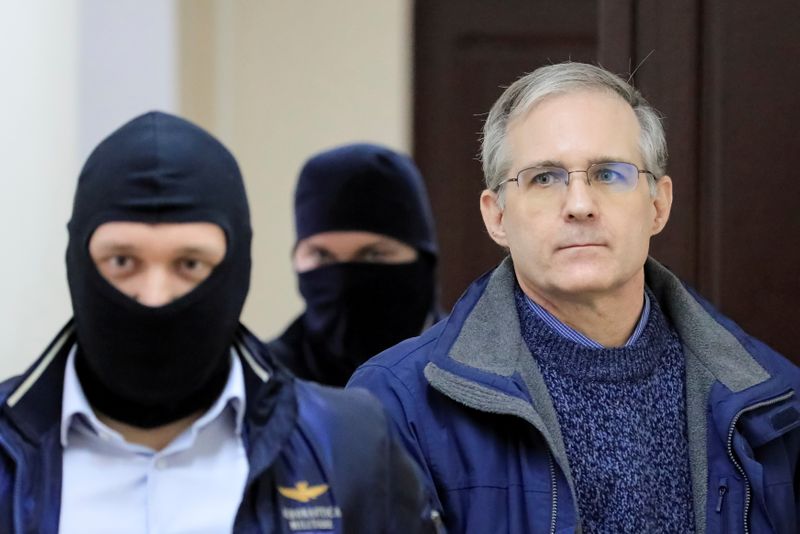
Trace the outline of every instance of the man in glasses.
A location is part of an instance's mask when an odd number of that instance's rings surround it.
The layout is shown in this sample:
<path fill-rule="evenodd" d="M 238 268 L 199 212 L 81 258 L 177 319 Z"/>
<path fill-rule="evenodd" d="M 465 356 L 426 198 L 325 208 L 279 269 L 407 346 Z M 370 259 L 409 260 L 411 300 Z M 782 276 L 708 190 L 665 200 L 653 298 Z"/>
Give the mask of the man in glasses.
<path fill-rule="evenodd" d="M 485 123 L 482 154 L 486 185 L 479 204 L 490 238 L 509 251 L 509 257 L 468 289 L 449 317 L 416 340 L 399 345 L 360 367 L 349 384 L 374 391 L 391 411 L 407 446 L 425 470 L 451 532 L 723 532 L 800 532 L 800 369 L 743 332 L 648 255 L 650 238 L 665 228 L 672 204 L 672 181 L 666 174 L 667 148 L 659 116 L 636 89 L 617 76 L 593 65 L 566 63 L 543 67 L 513 83 L 493 106 Z"/>
<path fill-rule="evenodd" d="M 229 151 L 207 132 L 178 117 L 154 111 L 130 121 L 100 143 L 88 159 L 79 177 L 68 231 L 67 271 L 74 316 L 27 372 L 0 384 L 0 533 L 164 533 L 433 532 L 435 518 L 413 463 L 402 449 L 378 403 L 363 393 L 344 392 L 297 381 L 267 356 L 261 344 L 238 320 L 249 287 L 251 232 L 248 203 L 238 166 Z"/>

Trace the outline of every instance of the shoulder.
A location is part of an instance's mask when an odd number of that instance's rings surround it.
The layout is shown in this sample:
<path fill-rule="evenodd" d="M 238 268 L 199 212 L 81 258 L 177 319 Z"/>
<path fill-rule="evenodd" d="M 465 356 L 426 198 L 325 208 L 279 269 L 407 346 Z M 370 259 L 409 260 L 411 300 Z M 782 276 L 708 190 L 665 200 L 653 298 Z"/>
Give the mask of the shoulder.
<path fill-rule="evenodd" d="M 406 448 L 410 450 L 421 464 L 424 455 L 418 448 L 426 437 L 417 435 L 414 427 L 428 427 L 432 424 L 431 417 L 431 388 L 424 374 L 425 368 L 436 354 L 436 346 L 439 339 L 439 331 L 442 327 L 441 322 L 419 337 L 404 341 L 370 360 L 359 368 L 351 378 L 346 387 L 348 391 L 366 390 L 379 399 Z"/>
<path fill-rule="evenodd" d="M 390 348 L 369 360 L 358 368 L 348 383 L 347 389 L 364 388 L 373 392 L 377 393 L 387 387 L 400 387 L 408 390 L 413 393 L 418 392 L 419 388 L 425 385 L 424 368 L 436 354 L 436 347 L 445 324 L 445 320 L 432 327 L 420 336 L 406 340 Z"/>
<path fill-rule="evenodd" d="M 800 389 L 800 368 L 758 339 L 746 332 L 730 318 L 723 314 L 693 288 L 654 260 L 649 259 L 645 267 L 647 283 L 656 297 L 659 306 L 676 330 L 686 351 L 697 357 L 704 367 L 726 386 L 737 390 L 772 378 L 780 382 L 788 382 L 796 389 Z"/>
<path fill-rule="evenodd" d="M 800 367 L 778 352 L 761 340 L 743 330 L 736 322 L 717 312 L 713 314 L 716 320 L 733 335 L 742 346 L 771 377 L 780 377 L 791 384 L 796 391 L 800 391 Z"/>
<path fill-rule="evenodd" d="M 9 407 L 7 404 L 9 399 L 19 387 L 26 375 L 24 374 L 11 377 L 1 382 L 0 383 L 0 432 L 8 432 L 7 422 L 9 421 Z"/>
<path fill-rule="evenodd" d="M 474 311 L 476 304 L 484 297 L 490 283 L 497 277 L 496 286 L 510 283 L 508 279 L 513 276 L 509 261 L 504 261 L 500 266 L 486 273 L 472 283 L 455 304 L 451 312 L 419 336 L 408 339 L 388 349 L 369 360 L 357 369 L 347 387 L 365 387 L 369 390 L 376 381 L 390 376 L 409 387 L 425 383 L 424 370 L 428 363 L 450 358 L 448 354 L 455 339 L 462 333 Z M 488 299 L 497 299 L 495 292 L 489 291 Z"/>
<path fill-rule="evenodd" d="M 744 330 L 740 325 L 717 309 L 694 289 L 685 285 L 686 290 L 697 302 L 713 321 L 729 333 L 750 356 L 772 376 L 781 376 L 794 384 L 795 388 L 800 388 L 800 367 L 786 358 L 764 342 Z"/>

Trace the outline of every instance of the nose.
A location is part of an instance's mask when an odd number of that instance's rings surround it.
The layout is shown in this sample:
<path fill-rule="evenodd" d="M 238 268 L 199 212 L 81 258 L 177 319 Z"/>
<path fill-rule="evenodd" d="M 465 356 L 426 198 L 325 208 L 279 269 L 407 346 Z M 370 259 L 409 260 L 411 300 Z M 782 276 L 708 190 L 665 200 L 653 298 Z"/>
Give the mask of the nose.
<path fill-rule="evenodd" d="M 174 297 L 169 275 L 164 269 L 152 268 L 143 273 L 140 278 L 140 282 L 135 292 L 134 297 L 140 304 L 151 307 L 160 307 L 172 301 Z"/>
<path fill-rule="evenodd" d="M 596 217 L 597 207 L 591 186 L 589 185 L 588 178 L 584 171 L 573 171 L 567 184 L 563 208 L 565 217 L 571 220 L 589 220 Z"/>

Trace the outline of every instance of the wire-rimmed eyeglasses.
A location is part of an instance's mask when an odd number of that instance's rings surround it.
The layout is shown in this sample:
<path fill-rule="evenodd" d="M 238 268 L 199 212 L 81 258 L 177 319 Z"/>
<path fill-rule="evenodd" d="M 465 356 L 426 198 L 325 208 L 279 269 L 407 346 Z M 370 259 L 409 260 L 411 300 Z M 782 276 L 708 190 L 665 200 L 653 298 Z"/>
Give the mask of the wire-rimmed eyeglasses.
<path fill-rule="evenodd" d="M 517 173 L 516 177 L 504 180 L 498 184 L 498 189 L 507 182 L 516 182 L 519 189 L 525 192 L 547 195 L 566 190 L 572 173 L 586 173 L 586 181 L 589 186 L 596 187 L 604 191 L 619 193 L 631 191 L 637 186 L 639 174 L 648 174 L 656 181 L 656 177 L 651 171 L 640 169 L 635 164 L 624 162 L 603 162 L 593 164 L 584 170 L 575 170 L 569 171 L 563 168 L 555 166 L 536 166 L 523 169 Z"/>

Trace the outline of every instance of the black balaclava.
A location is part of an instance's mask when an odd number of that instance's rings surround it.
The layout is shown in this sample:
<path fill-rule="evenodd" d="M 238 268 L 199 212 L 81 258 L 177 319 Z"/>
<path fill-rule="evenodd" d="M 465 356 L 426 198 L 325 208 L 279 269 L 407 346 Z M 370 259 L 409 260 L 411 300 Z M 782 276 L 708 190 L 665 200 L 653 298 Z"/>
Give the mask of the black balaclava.
<path fill-rule="evenodd" d="M 370 357 L 402 340 L 419 334 L 427 321 L 437 318 L 435 272 L 437 250 L 433 220 L 422 177 L 410 158 L 379 146 L 367 144 L 346 145 L 311 157 L 302 169 L 295 194 L 295 219 L 298 241 L 321 232 L 336 231 L 365 231 L 386 235 L 414 247 L 419 252 L 417 261 L 403 264 L 342 263 L 326 266 L 299 274 L 299 287 L 307 307 L 302 319 L 306 338 L 306 348 L 316 362 L 306 362 L 306 366 L 318 368 L 317 377 L 329 384 L 344 385 L 356 367 Z"/>
<path fill-rule="evenodd" d="M 119 421 L 145 428 L 163 425 L 209 407 L 223 390 L 229 370 L 229 353 L 239 322 L 239 317 L 249 287 L 251 232 L 246 194 L 238 166 L 229 151 L 210 134 L 181 118 L 155 111 L 131 120 L 100 143 L 89 157 L 79 177 L 69 229 L 66 262 L 78 341 L 76 366 L 81 384 L 93 408 Z M 97 226 L 112 221 L 156 223 L 209 222 L 220 226 L 226 235 L 226 255 L 209 277 L 185 295 L 161 307 L 146 307 L 116 289 L 98 272 L 87 247 Z"/>

